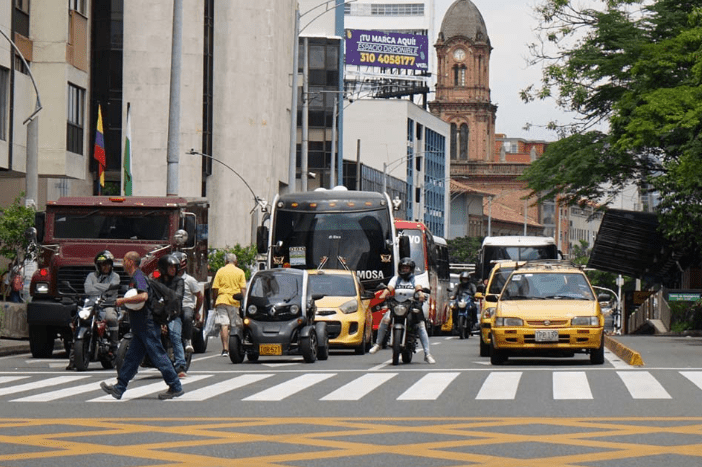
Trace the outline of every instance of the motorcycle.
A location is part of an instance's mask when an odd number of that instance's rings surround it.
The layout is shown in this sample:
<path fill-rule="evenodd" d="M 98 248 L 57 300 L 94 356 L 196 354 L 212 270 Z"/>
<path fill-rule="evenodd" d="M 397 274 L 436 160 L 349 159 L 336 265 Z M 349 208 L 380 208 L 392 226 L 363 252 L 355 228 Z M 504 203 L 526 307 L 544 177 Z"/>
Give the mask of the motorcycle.
<path fill-rule="evenodd" d="M 476 315 L 477 311 L 477 306 L 475 303 L 473 295 L 468 290 L 458 291 L 456 298 L 448 302 L 454 316 L 456 316 L 455 324 L 454 324 L 460 339 L 465 339 L 469 338 L 477 321 Z"/>
<path fill-rule="evenodd" d="M 393 297 L 386 299 L 386 305 L 391 311 L 391 321 L 388 329 L 390 330 L 390 345 L 393 351 L 392 364 L 398 365 L 401 356 L 403 363 L 410 364 L 413 356 L 417 349 L 418 333 L 417 325 L 422 319 L 423 312 L 421 303 L 418 298 L 417 292 L 415 292 L 412 298 L 400 302 Z M 431 291 L 427 287 L 420 290 L 426 295 Z"/>
<path fill-rule="evenodd" d="M 104 369 L 110 369 L 114 367 L 113 356 L 111 352 L 111 342 L 108 333 L 106 321 L 100 317 L 102 310 L 109 307 L 114 307 L 114 302 L 108 302 L 106 295 L 115 290 L 119 289 L 120 285 L 113 285 L 98 297 L 82 297 L 77 306 L 74 324 L 74 333 L 73 346 L 75 366 L 78 371 L 84 371 L 88 369 L 90 362 L 99 361 Z M 117 316 L 120 324 L 120 334 L 126 331 L 122 324 L 123 311 Z"/>

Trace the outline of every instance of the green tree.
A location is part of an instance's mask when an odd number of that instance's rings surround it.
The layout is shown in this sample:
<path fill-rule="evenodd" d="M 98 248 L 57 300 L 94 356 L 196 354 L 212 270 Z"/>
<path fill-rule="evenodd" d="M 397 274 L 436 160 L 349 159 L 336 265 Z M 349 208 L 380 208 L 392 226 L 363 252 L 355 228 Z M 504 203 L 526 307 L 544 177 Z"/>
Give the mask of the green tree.
<path fill-rule="evenodd" d="M 34 209 L 23 206 L 20 199 L 24 196 L 23 192 L 19 197 L 15 198 L 13 204 L 4 208 L 0 208 L 0 255 L 10 260 L 17 258 L 23 259 L 23 255 L 30 243 L 29 239 L 24 235 L 27 229 L 34 226 L 34 217 L 35 213 Z"/>
<path fill-rule="evenodd" d="M 447 241 L 449 252 L 449 263 L 477 263 L 478 259 L 478 253 L 482 245 L 483 237 L 459 237 L 448 241 Z"/>
<path fill-rule="evenodd" d="M 251 269 L 254 264 L 256 255 L 256 247 L 252 245 L 244 247 L 237 244 L 233 247 L 228 247 L 221 249 L 210 248 L 208 252 L 208 267 L 213 277 L 217 270 L 225 265 L 225 254 L 230 253 L 236 254 L 238 262 L 238 266 L 245 272 L 247 280 L 251 277 Z"/>
<path fill-rule="evenodd" d="M 559 106 L 576 114 L 578 118 L 574 124 L 565 126 L 552 122 L 549 127 L 556 129 L 563 138 L 550 146 L 542 157 L 533 163 L 523 176 L 535 196 L 542 201 L 557 198 L 571 206 L 587 199 L 605 203 L 626 184 L 633 183 L 644 189 L 656 190 L 661 196 L 659 215 L 664 235 L 680 247 L 690 249 L 702 243 L 702 150 L 702 7 L 698 0 L 608 0 L 597 2 L 598 9 L 579 7 L 582 3 L 576 0 L 543 0 L 536 10 L 540 17 L 539 43 L 531 45 L 533 62 L 543 65 L 543 78 L 540 87 L 531 86 L 521 92 L 523 100 L 554 98 Z M 598 125 L 609 129 L 596 130 Z"/>

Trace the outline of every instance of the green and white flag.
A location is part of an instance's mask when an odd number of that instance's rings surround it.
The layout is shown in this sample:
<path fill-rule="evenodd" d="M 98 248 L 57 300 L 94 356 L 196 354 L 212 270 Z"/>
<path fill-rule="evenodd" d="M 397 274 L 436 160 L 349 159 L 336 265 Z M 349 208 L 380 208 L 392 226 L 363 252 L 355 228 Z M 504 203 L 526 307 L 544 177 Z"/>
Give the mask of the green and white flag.
<path fill-rule="evenodd" d="M 132 159 L 131 138 L 131 124 L 130 105 L 128 102 L 127 111 L 126 128 L 124 148 L 123 167 L 124 167 L 123 182 L 124 196 L 132 196 L 132 176 L 131 163 Z"/>

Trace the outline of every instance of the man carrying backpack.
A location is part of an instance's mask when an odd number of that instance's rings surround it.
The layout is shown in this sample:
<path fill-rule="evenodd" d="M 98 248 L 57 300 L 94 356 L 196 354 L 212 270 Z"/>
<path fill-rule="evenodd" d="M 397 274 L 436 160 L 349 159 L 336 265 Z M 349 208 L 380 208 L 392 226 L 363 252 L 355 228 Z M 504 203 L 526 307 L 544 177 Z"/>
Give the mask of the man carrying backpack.
<path fill-rule="evenodd" d="M 139 268 L 141 257 L 137 252 L 131 251 L 125 254 L 123 262 L 123 268 L 131 277 L 129 287 L 136 290 L 137 294 L 127 297 L 117 298 L 116 306 L 126 306 L 129 310 L 130 325 L 133 337 L 117 379 L 117 384 L 109 385 L 104 382 L 100 384 L 101 388 L 116 399 L 120 399 L 127 388 L 128 383 L 137 373 L 140 363 L 147 354 L 152 362 L 160 371 L 169 389 L 158 396 L 162 400 L 178 397 L 184 394 L 180 380 L 161 342 L 160 335 L 161 331 L 160 326 L 154 323 L 149 302 L 150 287 L 147 278 Z"/>

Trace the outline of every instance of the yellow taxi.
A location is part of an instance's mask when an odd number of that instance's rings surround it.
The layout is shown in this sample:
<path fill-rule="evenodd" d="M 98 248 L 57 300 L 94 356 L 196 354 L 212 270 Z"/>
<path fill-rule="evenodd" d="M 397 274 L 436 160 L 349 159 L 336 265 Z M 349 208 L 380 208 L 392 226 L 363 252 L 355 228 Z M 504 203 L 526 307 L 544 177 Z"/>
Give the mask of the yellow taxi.
<path fill-rule="evenodd" d="M 486 301 L 496 307 L 491 323 L 490 337 L 491 341 L 490 356 L 492 365 L 501 365 L 511 356 L 572 356 L 577 352 L 588 353 L 592 364 L 604 364 L 604 319 L 597 296 L 584 272 L 570 262 L 559 260 L 528 261 L 515 268 L 507 280 L 499 296 L 487 294 Z"/>
<path fill-rule="evenodd" d="M 478 291 L 474 297 L 480 300 L 481 305 L 480 308 L 482 311 L 480 315 L 480 357 L 488 357 L 490 354 L 490 333 L 492 324 L 492 320 L 495 310 L 495 302 L 486 302 L 485 297 L 487 295 L 499 296 L 509 276 L 517 265 L 522 265 L 526 262 L 520 261 L 520 262 L 509 260 L 500 260 L 495 261 L 486 284 L 483 291 Z"/>
<path fill-rule="evenodd" d="M 316 310 L 315 321 L 325 321 L 330 347 L 335 348 L 353 348 L 356 354 L 365 354 L 372 344 L 372 316 L 369 304 L 374 294 L 364 290 L 353 271 L 341 270 L 309 270 L 309 284 L 310 290 L 308 294 L 324 294 L 323 298 L 316 301 Z"/>

